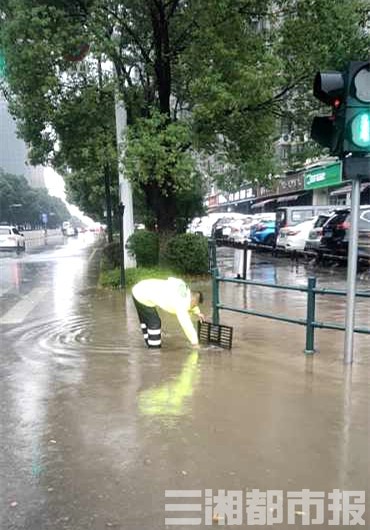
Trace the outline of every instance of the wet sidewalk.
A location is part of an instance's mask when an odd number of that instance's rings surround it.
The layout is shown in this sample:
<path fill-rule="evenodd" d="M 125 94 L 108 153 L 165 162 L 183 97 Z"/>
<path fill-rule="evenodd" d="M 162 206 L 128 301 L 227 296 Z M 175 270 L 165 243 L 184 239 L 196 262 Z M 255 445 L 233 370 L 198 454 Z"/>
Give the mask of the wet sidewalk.
<path fill-rule="evenodd" d="M 61 305 L 65 313 L 52 313 L 46 304 L 39 311 L 49 316 L 42 323 L 30 322 L 9 333 L 7 339 L 11 344 L 4 372 L 1 395 L 2 479 L 0 485 L 1 530 L 103 530 L 107 528 L 139 530 L 199 527 L 207 528 L 206 499 L 222 490 L 244 492 L 248 489 L 278 490 L 285 499 L 289 493 L 306 489 L 327 494 L 335 490 L 369 491 L 369 337 L 359 337 L 356 343 L 356 360 L 352 367 L 342 365 L 343 332 L 321 331 L 317 333 L 318 354 L 308 357 L 303 354 L 304 331 L 301 327 L 233 313 L 221 313 L 221 322 L 235 327 L 234 345 L 231 352 L 204 346 L 194 352 L 188 346 L 174 317 L 163 316 L 164 344 L 161 352 L 146 350 L 130 295 L 96 289 L 91 285 L 76 282 L 79 295 L 73 303 Z M 304 297 L 293 298 L 276 292 L 266 295 L 253 288 L 237 285 L 223 288 L 222 299 L 231 304 L 259 304 L 272 311 L 292 312 L 296 317 L 304 308 Z M 199 513 L 165 512 L 165 504 L 175 501 L 165 497 L 166 490 L 197 490 L 202 498 L 190 501 L 202 505 Z M 278 528 L 301 527 L 305 510 L 298 508 L 294 511 L 295 523 L 288 525 L 286 511 L 282 523 L 273 525 Z M 165 517 L 201 517 L 200 524 L 166 525 Z M 209 282 L 195 285 L 205 292 L 207 315 L 211 314 Z M 320 311 L 339 318 L 344 307 L 321 306 Z M 242 528 L 258 527 L 247 524 L 244 499 Z M 315 527 L 329 528 L 326 515 L 325 522 Z M 212 507 L 216 525 L 218 507 Z M 190 503 L 186 498 L 175 502 Z"/>

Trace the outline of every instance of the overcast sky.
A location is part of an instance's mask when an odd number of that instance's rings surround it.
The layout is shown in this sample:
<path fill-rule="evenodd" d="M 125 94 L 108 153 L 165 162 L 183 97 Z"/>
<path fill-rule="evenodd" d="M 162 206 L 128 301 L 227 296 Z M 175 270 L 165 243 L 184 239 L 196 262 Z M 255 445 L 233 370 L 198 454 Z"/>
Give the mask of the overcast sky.
<path fill-rule="evenodd" d="M 45 183 L 50 195 L 58 197 L 63 200 L 66 204 L 71 214 L 77 217 L 87 224 L 90 225 L 94 223 L 92 219 L 86 216 L 75 206 L 70 204 L 66 201 L 65 186 L 63 178 L 58 174 L 51 168 L 47 167 L 44 173 Z"/>

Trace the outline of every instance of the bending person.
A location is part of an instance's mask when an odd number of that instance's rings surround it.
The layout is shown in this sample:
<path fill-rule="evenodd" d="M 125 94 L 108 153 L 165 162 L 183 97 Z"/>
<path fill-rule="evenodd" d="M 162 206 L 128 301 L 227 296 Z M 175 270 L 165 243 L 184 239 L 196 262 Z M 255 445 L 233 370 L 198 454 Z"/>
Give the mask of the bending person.
<path fill-rule="evenodd" d="M 185 334 L 192 346 L 198 346 L 199 343 L 197 333 L 191 319 L 191 314 L 195 315 L 201 320 L 205 319 L 203 315 L 200 311 L 198 305 L 203 302 L 203 297 L 201 292 L 192 292 L 182 279 L 169 278 L 166 280 L 154 279 L 141 281 L 134 286 L 132 290 L 133 299 L 137 310 L 143 335 L 146 343 L 149 348 L 161 348 L 161 320 L 156 309 L 158 307 L 167 312 L 176 315 L 181 326 Z"/>

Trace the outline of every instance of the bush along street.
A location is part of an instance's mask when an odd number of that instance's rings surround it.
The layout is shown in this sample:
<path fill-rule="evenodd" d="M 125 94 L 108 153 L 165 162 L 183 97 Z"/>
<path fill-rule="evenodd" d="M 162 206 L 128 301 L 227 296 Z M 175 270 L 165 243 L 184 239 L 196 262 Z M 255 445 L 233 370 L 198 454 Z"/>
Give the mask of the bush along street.
<path fill-rule="evenodd" d="M 134 233 L 129 239 L 127 245 L 130 251 L 135 257 L 137 264 L 137 268 L 128 268 L 125 272 L 125 286 L 130 287 L 141 280 L 152 278 L 165 279 L 171 276 L 180 277 L 190 280 L 196 278 L 208 276 L 208 242 L 205 236 L 190 234 L 179 234 L 168 238 L 160 251 L 159 238 L 157 233 L 142 230 Z M 104 246 L 99 283 L 100 287 L 116 289 L 120 287 L 120 251 L 119 242 L 115 241 Z"/>

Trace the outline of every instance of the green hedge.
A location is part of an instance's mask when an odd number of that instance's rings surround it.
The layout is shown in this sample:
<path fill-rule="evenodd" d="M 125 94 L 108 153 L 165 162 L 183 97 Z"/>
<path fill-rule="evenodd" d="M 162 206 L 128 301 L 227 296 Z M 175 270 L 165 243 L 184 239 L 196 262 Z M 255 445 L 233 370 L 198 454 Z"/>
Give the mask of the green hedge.
<path fill-rule="evenodd" d="M 208 242 L 207 238 L 201 235 L 188 233 L 177 235 L 169 239 L 163 253 L 163 262 L 180 273 L 185 274 L 206 274 L 208 271 Z"/>
<path fill-rule="evenodd" d="M 175 276 L 174 272 L 168 269 L 156 267 L 152 267 L 150 268 L 129 268 L 125 270 L 125 279 L 126 287 L 130 287 L 142 280 L 155 278 L 160 279 L 167 279 L 168 277 Z M 120 287 L 120 267 L 113 270 L 106 270 L 101 272 L 99 284 L 103 287 L 118 288 Z"/>
<path fill-rule="evenodd" d="M 157 233 L 144 230 L 136 230 L 129 238 L 126 245 L 130 253 L 135 256 L 137 267 L 149 267 L 157 265 L 159 260 L 159 237 Z"/>
<path fill-rule="evenodd" d="M 184 234 L 172 236 L 166 241 L 162 239 L 163 249 L 161 257 L 161 267 L 157 266 L 159 258 L 159 239 L 158 234 L 141 230 L 136 232 L 129 238 L 128 245 L 131 252 L 135 255 L 137 267 L 126 269 L 126 286 L 131 286 L 143 279 L 156 278 L 165 279 L 171 276 L 196 276 L 208 273 L 208 241 L 203 235 Z M 101 287 L 120 288 L 120 250 L 119 243 L 114 242 L 105 247 L 103 253 L 102 271 L 100 277 L 100 283 Z"/>

